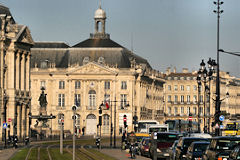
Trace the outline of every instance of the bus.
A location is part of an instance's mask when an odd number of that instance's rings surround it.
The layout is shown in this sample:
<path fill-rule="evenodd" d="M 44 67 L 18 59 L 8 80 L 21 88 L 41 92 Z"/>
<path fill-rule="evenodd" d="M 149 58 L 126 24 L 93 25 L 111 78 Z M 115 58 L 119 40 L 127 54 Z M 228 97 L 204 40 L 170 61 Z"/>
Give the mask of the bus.
<path fill-rule="evenodd" d="M 153 132 L 169 132 L 169 129 L 168 124 L 161 124 L 155 125 L 157 124 L 153 125 L 149 125 L 148 128 L 148 133 L 151 134 Z"/>
<path fill-rule="evenodd" d="M 229 123 L 228 121 L 224 130 L 224 134 L 227 136 L 240 135 L 240 121 L 230 121 Z"/>
<path fill-rule="evenodd" d="M 184 133 L 188 132 L 189 128 L 189 121 L 177 119 L 175 120 L 167 120 L 166 119 L 165 124 L 168 124 L 169 128 L 169 132 L 179 132 L 183 133 L 186 132 Z M 191 132 L 194 133 L 198 132 L 198 123 L 194 121 L 192 121 L 192 123 Z M 179 129 L 179 121 L 180 123 L 181 129 Z"/>
<path fill-rule="evenodd" d="M 151 125 L 157 125 L 160 123 L 156 120 L 139 120 L 138 123 L 138 132 L 143 133 L 148 133 L 148 126 Z"/>

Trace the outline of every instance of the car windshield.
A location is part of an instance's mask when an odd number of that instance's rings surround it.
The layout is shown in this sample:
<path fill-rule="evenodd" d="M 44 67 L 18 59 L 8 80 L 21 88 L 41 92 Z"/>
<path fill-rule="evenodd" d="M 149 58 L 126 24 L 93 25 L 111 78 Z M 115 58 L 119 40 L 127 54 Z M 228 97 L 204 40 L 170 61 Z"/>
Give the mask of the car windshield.
<path fill-rule="evenodd" d="M 178 137 L 176 134 L 157 134 L 157 141 L 160 142 L 167 142 L 172 143 L 179 138 Z"/>
<path fill-rule="evenodd" d="M 227 124 L 225 130 L 236 130 L 236 124 Z"/>
<path fill-rule="evenodd" d="M 220 140 L 217 142 L 216 149 L 219 150 L 233 150 L 234 147 L 238 144 L 240 144 L 240 139 L 239 141 L 233 140 Z"/>
<path fill-rule="evenodd" d="M 204 152 L 209 144 L 195 144 L 194 148 L 194 152 Z"/>
<path fill-rule="evenodd" d="M 184 140 L 183 149 L 186 151 L 191 144 L 192 142 L 197 141 L 207 141 L 207 139 L 186 139 Z"/>

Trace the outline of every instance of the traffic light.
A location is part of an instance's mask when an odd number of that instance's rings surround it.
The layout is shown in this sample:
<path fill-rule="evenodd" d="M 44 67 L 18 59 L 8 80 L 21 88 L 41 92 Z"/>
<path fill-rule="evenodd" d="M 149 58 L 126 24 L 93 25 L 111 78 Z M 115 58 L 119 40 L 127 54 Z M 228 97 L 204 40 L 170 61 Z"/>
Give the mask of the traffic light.
<path fill-rule="evenodd" d="M 127 128 L 127 116 L 125 115 L 123 116 L 124 128 Z"/>
<path fill-rule="evenodd" d="M 99 126 L 103 125 L 102 124 L 102 109 L 103 108 L 99 107 Z"/>

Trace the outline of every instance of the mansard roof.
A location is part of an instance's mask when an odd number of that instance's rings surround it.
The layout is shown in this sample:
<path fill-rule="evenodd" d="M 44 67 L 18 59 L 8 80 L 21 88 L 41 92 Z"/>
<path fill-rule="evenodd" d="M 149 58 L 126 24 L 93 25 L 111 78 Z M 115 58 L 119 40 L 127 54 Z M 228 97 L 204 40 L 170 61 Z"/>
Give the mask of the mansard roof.
<path fill-rule="evenodd" d="M 35 42 L 34 48 L 69 48 L 70 46 L 63 42 Z"/>
<path fill-rule="evenodd" d="M 93 47 L 100 48 L 104 47 L 111 48 L 125 48 L 123 47 L 117 43 L 112 40 L 108 38 L 107 39 L 95 38 L 90 38 L 77 44 L 72 47 L 75 48 L 89 48 Z"/>

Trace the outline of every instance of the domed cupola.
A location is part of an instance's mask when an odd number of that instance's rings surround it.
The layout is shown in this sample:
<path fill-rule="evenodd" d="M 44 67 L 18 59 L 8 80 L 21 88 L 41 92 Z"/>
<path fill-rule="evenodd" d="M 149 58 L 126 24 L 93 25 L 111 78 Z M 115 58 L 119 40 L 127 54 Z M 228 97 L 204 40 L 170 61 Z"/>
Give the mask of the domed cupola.
<path fill-rule="evenodd" d="M 110 38 L 109 34 L 106 34 L 105 31 L 106 17 L 107 19 L 106 14 L 106 13 L 101 7 L 101 1 L 99 7 L 95 12 L 94 18 L 95 22 L 95 30 L 94 34 L 91 34 L 91 38 L 95 38 L 93 39 L 99 38 L 106 39 Z"/>
<path fill-rule="evenodd" d="M 106 13 L 101 7 L 101 6 L 95 11 L 95 15 L 94 18 L 97 19 L 106 19 Z"/>

